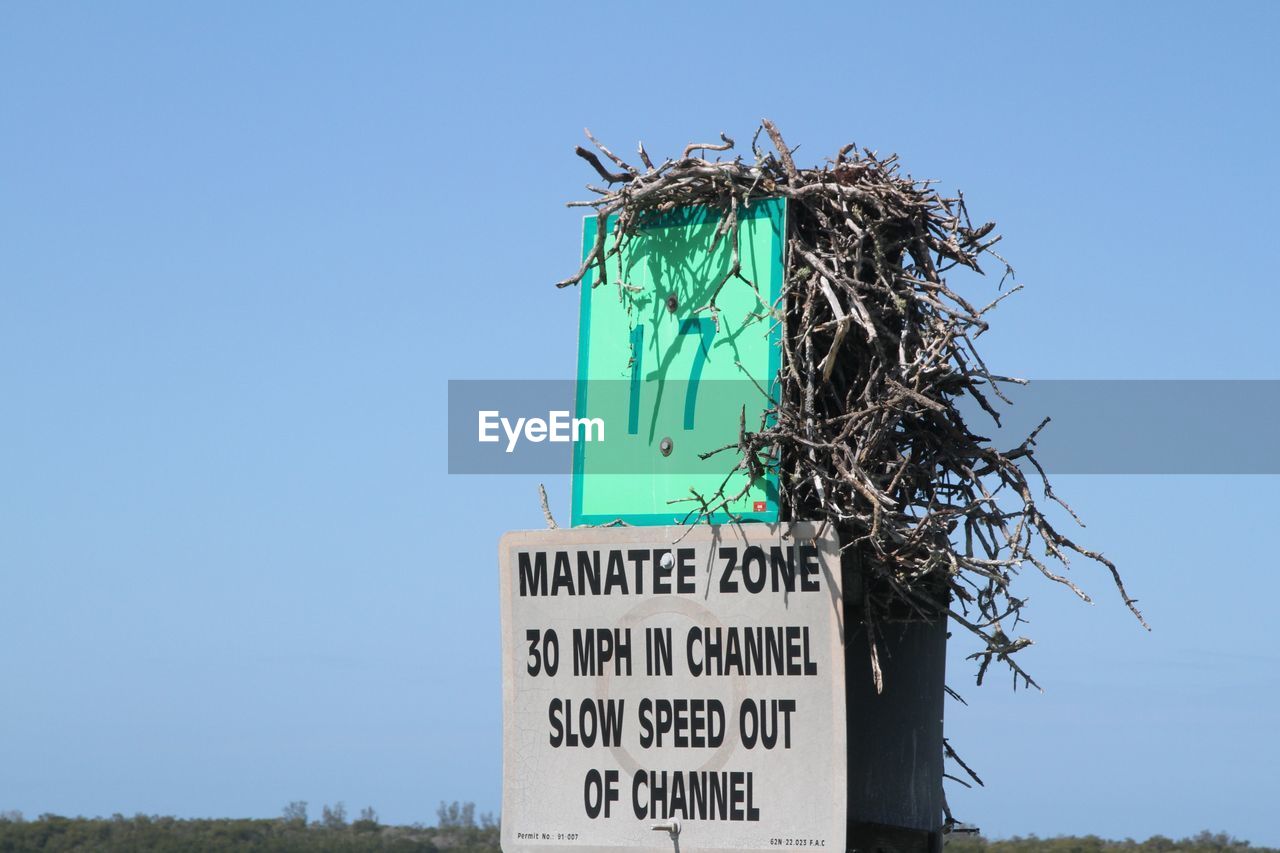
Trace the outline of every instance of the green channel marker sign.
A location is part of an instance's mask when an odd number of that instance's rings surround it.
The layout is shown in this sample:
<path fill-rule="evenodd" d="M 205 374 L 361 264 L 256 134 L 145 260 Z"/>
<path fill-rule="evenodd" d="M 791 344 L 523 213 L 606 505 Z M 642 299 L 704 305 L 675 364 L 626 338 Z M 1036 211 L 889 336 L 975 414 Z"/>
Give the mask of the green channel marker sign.
<path fill-rule="evenodd" d="M 746 472 L 731 472 L 739 457 L 735 448 L 703 460 L 699 455 L 736 442 L 744 405 L 747 430 L 757 431 L 775 393 L 781 358 L 781 296 L 784 273 L 786 207 L 784 199 L 762 199 L 739 211 L 738 245 L 742 278 L 730 279 L 716 292 L 732 265 L 731 234 L 715 239 L 724 212 L 704 206 L 678 208 L 643 221 L 618 254 L 608 254 L 604 273 L 595 265 L 582 280 L 577 381 L 576 417 L 603 420 L 605 441 L 575 443 L 573 463 L 572 525 L 601 524 L 620 519 L 635 526 L 680 524 L 699 505 L 693 494 L 735 496 L 749 483 Z M 778 514 L 776 472 L 769 472 L 727 507 L 742 520 L 777 522 Z M 584 257 L 595 243 L 597 218 L 588 217 L 584 227 Z M 615 248 L 614 216 L 606 223 L 606 253 Z M 712 516 L 713 524 L 730 520 L 727 511 Z M 707 308 L 715 294 L 717 318 Z"/>

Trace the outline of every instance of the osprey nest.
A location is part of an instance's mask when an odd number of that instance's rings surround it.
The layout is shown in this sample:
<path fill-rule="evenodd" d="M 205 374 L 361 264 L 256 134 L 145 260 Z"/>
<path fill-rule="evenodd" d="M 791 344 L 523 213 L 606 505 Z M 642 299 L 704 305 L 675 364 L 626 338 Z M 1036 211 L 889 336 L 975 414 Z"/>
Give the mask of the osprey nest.
<path fill-rule="evenodd" d="M 1048 419 L 1015 448 L 1000 451 L 966 425 L 957 403 L 968 396 L 999 424 L 1000 385 L 1018 381 L 991 373 L 974 345 L 992 309 L 1019 284 L 980 309 L 950 286 L 945 276 L 959 267 L 981 273 L 979 262 L 990 257 L 1005 270 L 1000 285 L 1014 272 L 994 250 L 994 223 L 972 225 L 962 195 L 946 198 L 930 185 L 899 173 L 897 159 L 847 145 L 821 167 L 799 168 L 775 125 L 765 119 L 752 140 L 750 157 L 732 155 L 734 140 L 688 145 L 680 157 L 655 164 L 641 144 L 634 166 L 587 134 L 596 151 L 576 148 L 607 186 L 587 186 L 597 197 L 570 205 L 592 207 L 598 219 L 597 238 L 578 271 L 558 286 L 575 285 L 595 266 L 597 286 L 609 280 L 605 239 L 607 218 L 615 214 L 619 248 L 649 214 L 687 205 L 709 205 L 724 212 L 718 235 L 732 246 L 731 267 L 700 311 L 720 324 L 716 298 L 725 287 L 755 287 L 738 266 L 738 213 L 754 200 L 775 196 L 789 200 L 785 285 L 779 303 L 759 305 L 782 327 L 782 372 L 770 403 L 772 423 L 742 424 L 737 442 L 706 455 L 725 454 L 728 468 L 758 477 L 776 467 L 784 519 L 829 521 L 839 531 L 846 571 L 852 570 L 864 593 L 858 603 L 872 653 L 872 672 L 880 684 L 875 625 L 890 620 L 939 618 L 944 613 L 978 639 L 977 683 L 995 660 L 1010 667 L 1015 686 L 1036 684 L 1012 656 L 1032 641 L 1011 635 L 1024 606 L 1013 581 L 1028 565 L 1088 602 L 1090 597 L 1064 574 L 1074 555 L 1104 565 L 1130 611 L 1143 621 L 1113 562 L 1059 532 L 1037 505 L 1037 498 L 1058 503 L 1079 522 L 1054 492 L 1035 455 L 1035 438 Z M 698 495 L 691 521 L 705 520 L 739 495 Z"/>

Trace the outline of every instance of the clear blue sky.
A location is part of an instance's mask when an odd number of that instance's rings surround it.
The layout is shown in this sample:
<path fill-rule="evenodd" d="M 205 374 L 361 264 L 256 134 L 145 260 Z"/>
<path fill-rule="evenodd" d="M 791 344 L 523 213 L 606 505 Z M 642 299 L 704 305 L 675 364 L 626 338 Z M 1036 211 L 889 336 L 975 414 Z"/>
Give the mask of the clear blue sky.
<path fill-rule="evenodd" d="M 849 140 L 901 155 L 912 172 L 964 190 L 975 216 L 998 218 L 1027 292 L 1006 303 L 985 343 L 989 361 L 1005 372 L 1040 378 L 1280 378 L 1274 342 L 1280 293 L 1271 264 L 1280 174 L 1276 4 L 942 4 L 596 4 L 591 6 L 241 3 L 3 4 L 0 19 L 0 811 L 274 816 L 289 799 L 374 806 L 389 822 L 431 821 L 442 798 L 499 809 L 501 696 L 495 544 L 502 530 L 541 526 L 534 480 L 446 476 L 444 411 L 446 379 L 572 376 L 577 298 L 550 286 L 576 264 L 581 216 L 562 207 L 591 175 L 571 153 L 584 125 L 621 150 L 641 139 L 660 156 L 723 130 L 745 142 L 761 115 L 774 118 L 808 164 Z M 1025 657 L 1048 691 L 1013 694 L 1002 679 L 973 689 L 958 647 L 950 679 L 971 705 L 949 707 L 949 734 L 989 786 L 950 794 L 957 813 L 994 833 L 1185 834 L 1209 827 L 1280 846 L 1275 816 L 1280 718 L 1274 477 L 1074 477 L 1058 485 L 1090 524 L 1087 537 L 1119 562 L 1155 629 L 1149 636 L 1129 618 L 1101 574 L 1081 565 L 1077 577 L 1100 601 L 1086 608 L 1064 591 L 1028 577 L 1038 643 Z M 567 513 L 567 481 L 548 483 L 559 514 Z M 995 282 L 969 282 L 966 291 L 984 303 Z M 1241 424 L 1269 442 L 1275 424 Z"/>

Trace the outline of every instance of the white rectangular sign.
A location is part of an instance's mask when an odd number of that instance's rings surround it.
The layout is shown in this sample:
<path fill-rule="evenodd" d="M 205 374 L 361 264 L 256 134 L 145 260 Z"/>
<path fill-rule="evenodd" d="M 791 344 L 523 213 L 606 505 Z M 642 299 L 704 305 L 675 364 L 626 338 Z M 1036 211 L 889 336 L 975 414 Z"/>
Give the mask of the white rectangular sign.
<path fill-rule="evenodd" d="M 507 533 L 500 544 L 504 670 L 504 778 L 501 843 L 505 853 L 567 849 L 582 851 L 762 850 L 802 846 L 844 851 L 846 794 L 843 627 L 838 540 L 830 528 L 799 524 L 683 527 L 585 528 Z"/>

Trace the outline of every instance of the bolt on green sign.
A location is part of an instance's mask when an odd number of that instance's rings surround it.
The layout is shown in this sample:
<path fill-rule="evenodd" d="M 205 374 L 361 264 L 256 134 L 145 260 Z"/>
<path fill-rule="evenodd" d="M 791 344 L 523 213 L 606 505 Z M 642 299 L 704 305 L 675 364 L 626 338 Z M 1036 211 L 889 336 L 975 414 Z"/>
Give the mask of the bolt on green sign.
<path fill-rule="evenodd" d="M 572 524 L 603 524 L 619 519 L 634 525 L 670 525 L 697 518 L 705 500 L 713 507 L 729 496 L 735 499 L 710 519 L 718 524 L 729 520 L 729 513 L 745 520 L 772 522 L 778 519 L 776 471 L 751 483 L 747 472 L 733 470 L 739 459 L 736 447 L 704 459 L 700 455 L 737 442 L 743 417 L 747 431 L 757 431 L 771 406 L 781 361 L 781 304 L 786 226 L 785 199 L 763 199 L 739 211 L 738 247 L 742 278 L 724 279 L 732 268 L 732 234 L 716 237 L 724 212 L 704 206 L 681 207 L 644 220 L 616 254 L 615 216 L 606 222 L 606 269 L 594 265 L 582 281 L 576 415 L 605 423 L 605 440 L 574 444 Z M 596 240 L 597 219 L 589 216 L 584 224 L 584 258 Z"/>

